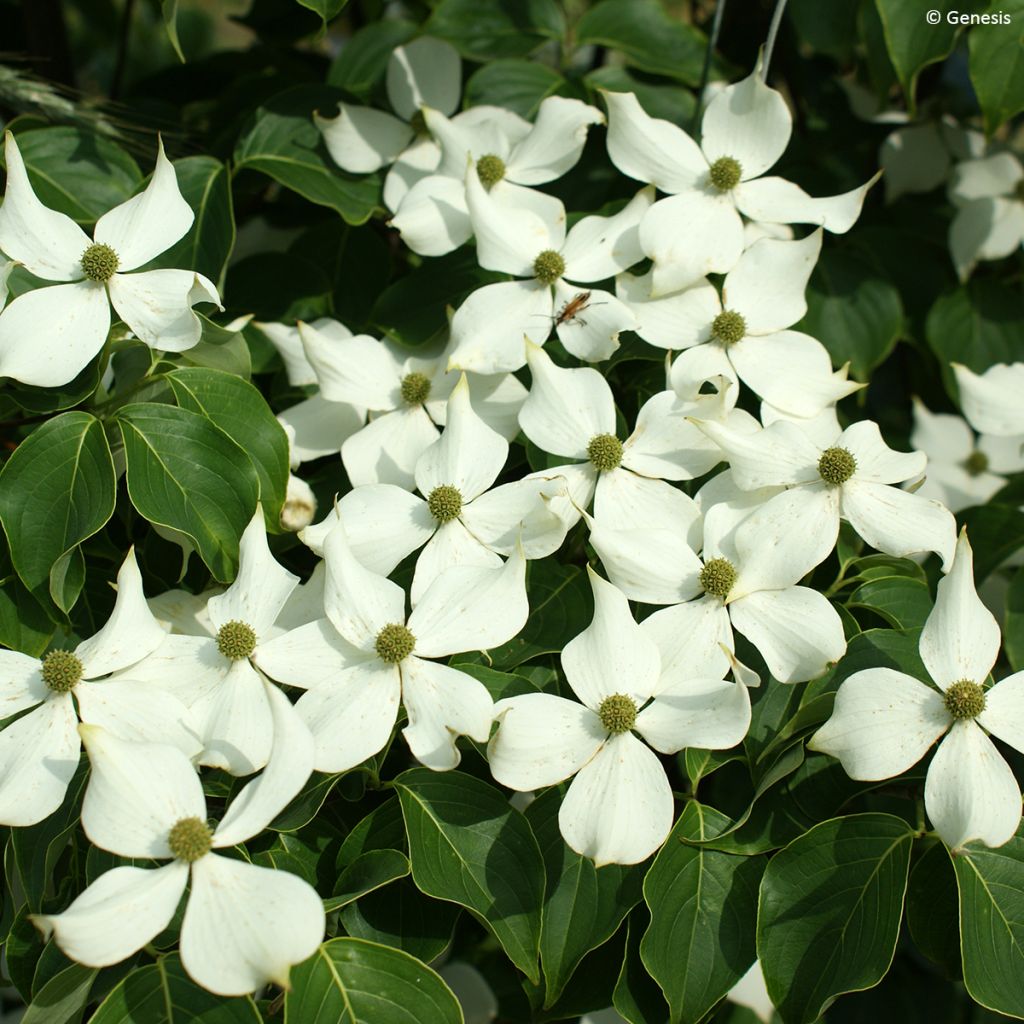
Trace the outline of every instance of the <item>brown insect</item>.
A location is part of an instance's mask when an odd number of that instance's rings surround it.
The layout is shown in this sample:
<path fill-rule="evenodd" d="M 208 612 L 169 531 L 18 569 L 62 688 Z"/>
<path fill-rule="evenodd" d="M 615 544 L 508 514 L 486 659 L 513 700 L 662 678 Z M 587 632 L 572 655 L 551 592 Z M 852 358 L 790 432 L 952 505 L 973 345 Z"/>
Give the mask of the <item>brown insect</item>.
<path fill-rule="evenodd" d="M 553 317 L 553 327 L 557 327 L 563 324 L 575 324 L 581 326 L 586 326 L 586 322 L 579 314 L 592 305 L 601 305 L 606 303 L 590 303 L 592 292 L 588 290 L 577 294 L 565 303 Z"/>

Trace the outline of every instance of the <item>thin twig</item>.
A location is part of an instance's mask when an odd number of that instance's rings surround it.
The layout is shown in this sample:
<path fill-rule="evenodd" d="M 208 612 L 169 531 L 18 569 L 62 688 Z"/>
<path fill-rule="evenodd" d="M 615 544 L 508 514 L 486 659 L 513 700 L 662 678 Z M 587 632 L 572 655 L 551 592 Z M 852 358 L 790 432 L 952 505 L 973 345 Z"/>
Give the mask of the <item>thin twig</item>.
<path fill-rule="evenodd" d="M 703 106 L 704 95 L 708 81 L 713 54 L 719 35 L 723 16 L 727 0 L 717 0 L 712 23 L 711 32 L 708 39 L 699 86 L 697 92 L 697 99 L 694 113 L 690 129 L 690 135 L 697 131 Z"/>
<path fill-rule="evenodd" d="M 786 5 L 786 0 L 777 0 L 764 50 L 761 72 L 762 81 L 767 82 L 767 78 L 770 64 L 777 37 Z"/>

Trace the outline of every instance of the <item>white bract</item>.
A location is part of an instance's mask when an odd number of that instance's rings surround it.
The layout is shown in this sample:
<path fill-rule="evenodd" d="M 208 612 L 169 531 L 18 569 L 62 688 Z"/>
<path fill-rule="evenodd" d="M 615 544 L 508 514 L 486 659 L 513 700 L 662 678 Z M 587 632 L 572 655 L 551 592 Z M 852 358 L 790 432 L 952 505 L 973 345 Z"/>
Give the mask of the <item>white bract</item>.
<path fill-rule="evenodd" d="M 542 100 L 533 126 L 508 109 L 487 106 L 473 107 L 449 120 L 439 111 L 426 107 L 422 110 L 426 128 L 442 152 L 435 172 L 417 181 L 404 197 L 391 224 L 401 232 L 403 240 L 416 254 L 438 256 L 453 251 L 472 237 L 473 229 L 466 194 L 467 160 L 475 170 L 474 178 L 488 188 L 494 203 L 510 214 L 522 211 L 550 222 L 565 214 L 558 200 L 531 187 L 556 180 L 572 168 L 580 157 L 590 125 L 604 122 L 601 112 L 579 100 L 552 96 Z"/>
<path fill-rule="evenodd" d="M 608 151 L 613 164 L 628 177 L 653 184 L 670 197 L 657 202 L 645 216 L 639 232 L 644 253 L 654 261 L 650 293 L 655 298 L 686 286 L 709 273 L 726 273 L 734 267 L 744 248 L 743 216 L 765 223 L 809 223 L 839 234 L 849 230 L 858 217 L 870 182 L 843 195 L 813 199 L 797 186 L 779 177 L 761 177 L 779 160 L 791 137 L 792 117 L 780 94 L 764 85 L 757 69 L 749 77 L 722 90 L 711 100 L 703 116 L 701 145 L 672 123 L 648 116 L 633 93 L 604 93 L 609 112 Z"/>
<path fill-rule="evenodd" d="M 548 508 L 548 500 L 565 491 L 560 481 L 538 479 L 517 481 L 488 490 L 504 467 L 508 454 L 508 441 L 485 424 L 472 408 L 467 380 L 464 374 L 448 400 L 446 427 L 440 438 L 427 448 L 416 463 L 415 478 L 420 497 L 391 484 L 358 486 L 342 497 L 324 521 L 303 532 L 302 540 L 320 554 L 328 533 L 343 521 L 349 546 L 360 561 L 376 573 L 388 576 L 403 558 L 422 546 L 409 595 L 414 605 L 442 570 L 453 565 L 502 566 L 500 555 L 510 556 L 520 544 L 526 559 L 549 556 L 561 545 L 567 528 L 561 518 Z"/>
<path fill-rule="evenodd" d="M 330 403 L 348 403 L 370 409 L 370 421 L 341 443 L 341 458 L 352 486 L 386 483 L 412 490 L 415 485 L 415 467 L 422 453 L 440 437 L 438 427 L 445 424 L 447 400 L 460 378 L 458 372 L 446 371 L 447 353 L 429 358 L 410 356 L 392 344 L 367 336 L 329 337 L 309 324 L 298 324 L 306 357 L 316 372 L 322 399 Z M 492 428 L 508 440 L 517 432 L 516 416 L 527 391 L 511 374 L 499 373 L 484 376 L 473 374 L 468 378 L 475 411 Z"/>
<path fill-rule="evenodd" d="M 307 689 L 295 706 L 315 738 L 317 771 L 345 771 L 379 752 L 388 743 L 402 701 L 409 720 L 402 732 L 414 756 L 432 770 L 454 769 L 461 757 L 454 740 L 464 734 L 482 743 L 488 738 L 493 705 L 485 686 L 470 676 L 435 660 L 460 652 L 489 649 L 514 637 L 528 620 L 524 559 L 518 551 L 500 568 L 457 566 L 440 573 L 407 618 L 404 592 L 397 584 L 365 568 L 350 551 L 343 524 L 330 532 L 323 546 L 327 569 L 324 602 L 325 618 L 300 627 L 262 646 L 256 655 L 260 668 L 277 681 Z"/>
<path fill-rule="evenodd" d="M 839 758 L 849 777 L 870 782 L 901 775 L 919 761 L 939 738 L 945 735 L 928 767 L 925 788 L 925 810 L 944 842 L 954 850 L 975 839 L 996 847 L 1013 837 L 1021 818 L 1021 793 L 1013 773 L 987 735 L 992 734 L 1018 751 L 1024 752 L 1024 673 L 1013 674 L 987 689 L 985 683 L 1000 651 L 1000 627 L 976 594 L 973 577 L 973 554 L 965 531 L 960 534 L 952 569 L 939 583 L 935 605 L 920 636 L 919 653 L 934 687 L 891 668 L 871 668 L 854 673 L 840 685 L 832 717 L 811 738 L 810 747 Z"/>
<path fill-rule="evenodd" d="M 79 763 L 81 749 L 77 728 L 79 720 L 104 727 L 122 738 L 173 743 L 191 757 L 202 747 L 185 706 L 163 689 L 139 684 L 128 669 L 156 650 L 166 635 L 151 613 L 144 597 L 141 577 L 132 548 L 118 572 L 116 603 L 108 621 L 95 635 L 70 650 L 54 649 L 41 660 L 12 651 L 0 651 L 0 718 L 31 709 L 0 732 L 0 823 L 21 826 L 39 823 L 60 806 Z M 112 673 L 121 673 L 121 678 L 107 678 Z"/>
<path fill-rule="evenodd" d="M 954 362 L 951 366 L 954 372 L 959 391 L 960 401 L 965 418 L 976 431 L 998 437 L 1013 437 L 1024 433 L 1024 403 L 1020 400 L 1024 392 L 1024 362 L 994 364 L 981 374 L 976 374 L 967 367 Z"/>
<path fill-rule="evenodd" d="M 955 168 L 949 185 L 949 197 L 958 208 L 949 230 L 949 244 L 953 262 L 961 280 L 967 280 L 978 261 L 1000 259 L 1009 255 L 1024 243 L 1024 167 L 1012 153 L 1004 152 L 979 159 L 965 161 Z"/>
<path fill-rule="evenodd" d="M 674 813 L 674 800 L 666 772 L 652 749 L 669 754 L 688 746 L 724 750 L 741 741 L 750 723 L 750 700 L 743 684 L 725 681 L 722 655 L 715 643 L 694 643 L 649 618 L 639 626 L 633 619 L 624 594 L 589 570 L 596 608 L 591 625 L 566 645 L 560 657 L 567 682 L 580 702 L 542 692 L 500 700 L 494 708 L 499 727 L 487 750 L 491 771 L 500 783 L 518 791 L 538 789 L 574 776 L 559 812 L 559 828 L 569 846 L 598 865 L 639 863 L 655 851 L 669 835 Z"/>
<path fill-rule="evenodd" d="M 859 420 L 837 435 L 829 446 L 823 448 L 791 421 L 780 420 L 755 433 L 741 433 L 725 425 L 709 422 L 699 424 L 727 455 L 737 485 L 751 490 L 767 486 L 787 486 L 790 490 L 769 502 L 807 514 L 821 527 L 814 532 L 823 539 L 812 566 L 827 557 L 838 536 L 840 518 L 846 519 L 866 542 L 878 550 L 899 557 L 922 551 L 935 551 L 948 569 L 956 542 L 956 523 L 950 511 L 938 502 L 891 485 L 921 478 L 928 460 L 923 452 L 903 453 L 892 450 L 883 441 L 877 423 Z"/>
<path fill-rule="evenodd" d="M 111 322 L 110 305 L 139 339 L 154 348 L 176 352 L 186 351 L 200 340 L 202 326 L 191 307 L 198 302 L 220 303 L 216 287 L 204 275 L 186 269 L 137 270 L 183 237 L 194 221 L 193 212 L 179 192 L 175 171 L 159 144 L 155 170 L 145 190 L 104 214 L 96 224 L 93 240 L 68 216 L 45 207 L 35 195 L 13 133 L 5 133 L 7 187 L 0 213 L 0 249 L 40 279 L 62 283 L 29 291 L 16 298 L 0 313 L 0 374 L 33 385 L 52 387 L 70 382 L 103 348 Z"/>
<path fill-rule="evenodd" d="M 61 914 L 35 916 L 32 921 L 72 959 L 94 968 L 117 964 L 147 944 L 169 926 L 188 885 L 190 889 L 181 927 L 180 950 L 183 967 L 198 984 L 219 995 L 242 995 L 272 982 L 287 989 L 290 967 L 312 955 L 324 935 L 325 916 L 321 900 L 311 885 L 288 871 L 270 869 L 212 852 L 239 844 L 259 834 L 300 790 L 312 771 L 312 739 L 285 696 L 270 684 L 261 683 L 273 715 L 274 750 L 263 774 L 240 790 L 215 828 L 210 828 L 202 784 L 189 760 L 176 748 L 158 744 L 126 742 L 95 726 L 80 727 L 92 773 L 82 809 L 82 826 L 94 845 L 124 857 L 173 861 L 159 868 L 117 867 L 101 875 Z"/>
<path fill-rule="evenodd" d="M 449 115 L 458 107 L 461 90 L 461 63 L 456 49 L 443 40 L 423 36 L 392 51 L 388 61 L 386 80 L 387 96 L 395 115 L 370 108 L 339 102 L 337 116 L 328 119 L 314 113 L 314 120 L 335 163 L 349 173 L 364 174 L 392 165 L 384 181 L 383 198 L 388 208 L 395 212 L 410 187 L 436 169 L 441 157 L 440 147 L 427 135 L 420 108 L 428 106 Z"/>
<path fill-rule="evenodd" d="M 489 373 L 516 370 L 526 362 L 524 340 L 542 345 L 554 325 L 560 340 L 573 355 L 591 362 L 607 358 L 617 349 L 619 332 L 636 326 L 636 319 L 630 308 L 608 291 L 580 286 L 610 278 L 642 259 L 637 228 L 653 199 L 653 190 L 643 189 L 618 213 L 610 217 L 589 216 L 582 219 L 565 235 L 565 211 L 557 199 L 560 216 L 548 221 L 526 210 L 510 209 L 497 203 L 470 167 L 466 177 L 466 193 L 477 241 L 477 261 L 485 268 L 510 274 L 522 279 L 488 285 L 470 294 L 453 316 L 450 366 Z"/>
<path fill-rule="evenodd" d="M 268 548 L 262 510 L 258 507 L 241 539 L 238 574 L 229 588 L 210 597 L 205 608 L 214 636 L 172 634 L 130 672 L 131 678 L 154 683 L 176 695 L 191 712 L 199 728 L 203 749 L 198 763 L 224 769 L 234 775 L 247 775 L 263 767 L 271 753 L 273 734 L 272 709 L 264 682 L 254 664 L 261 645 L 272 636 L 272 627 L 298 584 L 298 577 L 280 566 Z"/>

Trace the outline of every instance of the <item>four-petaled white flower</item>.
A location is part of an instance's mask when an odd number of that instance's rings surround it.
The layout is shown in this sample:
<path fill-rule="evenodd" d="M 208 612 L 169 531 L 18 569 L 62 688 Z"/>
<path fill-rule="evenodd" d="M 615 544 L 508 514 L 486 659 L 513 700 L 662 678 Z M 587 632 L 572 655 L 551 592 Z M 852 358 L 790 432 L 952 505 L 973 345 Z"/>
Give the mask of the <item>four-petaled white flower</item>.
<path fill-rule="evenodd" d="M 297 875 L 214 853 L 257 836 L 299 791 L 312 772 L 312 741 L 287 698 L 271 684 L 262 683 L 273 718 L 274 750 L 263 773 L 240 790 L 215 829 L 207 823 L 207 807 L 200 778 L 185 755 L 170 745 L 126 742 L 93 725 L 80 727 L 92 771 L 81 814 L 84 831 L 95 846 L 125 857 L 174 860 L 160 868 L 117 867 L 99 876 L 62 914 L 34 916 L 33 922 L 71 958 L 89 966 L 103 967 L 118 963 L 143 947 L 169 926 L 189 882 L 190 890 L 181 926 L 180 949 L 183 967 L 198 984 L 219 995 L 244 995 L 272 982 L 287 989 L 290 967 L 310 957 L 322 940 L 326 921 L 318 892 Z"/>
<path fill-rule="evenodd" d="M 954 361 L 951 365 L 958 385 L 961 407 L 965 417 L 972 427 L 980 433 L 1003 437 L 1011 437 L 1024 434 L 1024 403 L 1020 400 L 1024 391 L 1024 362 L 994 364 L 981 374 L 976 374 L 967 367 Z"/>
<path fill-rule="evenodd" d="M 945 733 L 928 767 L 925 786 L 925 810 L 942 839 L 954 851 L 974 839 L 996 847 L 1012 838 L 1021 819 L 1021 793 L 1013 772 L 986 734 L 991 734 L 1024 754 L 1024 673 L 1016 673 L 986 689 L 986 681 L 999 653 L 1000 631 L 996 621 L 978 597 L 974 587 L 972 550 L 964 530 L 959 537 L 952 569 L 939 583 L 936 601 L 920 636 L 919 653 L 934 686 L 887 667 L 870 668 L 854 673 L 840 685 L 832 717 L 812 736 L 810 747 L 838 758 L 851 778 L 868 781 L 891 778 L 910 770 Z"/>
<path fill-rule="evenodd" d="M 494 709 L 499 727 L 487 750 L 493 777 L 513 789 L 526 791 L 549 786 L 575 775 L 559 811 L 560 830 L 569 847 L 601 864 L 639 863 L 661 846 L 672 827 L 674 802 L 666 771 L 654 752 L 674 753 L 686 746 L 726 750 L 743 739 L 750 722 L 750 699 L 742 683 L 724 681 L 723 656 L 715 643 L 679 643 L 679 633 L 650 618 L 638 626 L 622 593 L 590 570 L 596 612 L 590 626 L 566 645 L 560 657 L 566 679 L 579 702 L 543 692 L 499 700 Z"/>
<path fill-rule="evenodd" d="M 61 283 L 28 291 L 11 302 L 0 315 L 0 374 L 33 385 L 54 387 L 71 381 L 101 350 L 109 332 L 111 303 L 120 318 L 146 344 L 166 351 L 183 352 L 198 343 L 203 328 L 191 307 L 198 302 L 220 303 L 215 285 L 196 271 L 170 269 L 138 270 L 177 241 L 190 229 L 195 215 L 179 192 L 175 171 L 159 144 L 155 171 L 145 190 L 104 214 L 96 224 L 93 240 L 67 215 L 45 207 L 35 195 L 13 133 L 5 133 L 7 187 L 0 213 L 0 250 L 41 279 Z"/>

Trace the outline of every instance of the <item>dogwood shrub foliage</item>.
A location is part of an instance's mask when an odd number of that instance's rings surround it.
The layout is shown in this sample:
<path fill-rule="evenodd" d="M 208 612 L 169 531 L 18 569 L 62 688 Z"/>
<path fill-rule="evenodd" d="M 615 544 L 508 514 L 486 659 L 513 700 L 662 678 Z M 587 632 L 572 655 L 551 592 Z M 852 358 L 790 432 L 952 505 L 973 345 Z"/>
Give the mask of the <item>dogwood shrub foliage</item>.
<path fill-rule="evenodd" d="M 482 1024 L 487 1021 L 658 1024 L 1024 1018 L 1024 511 L 1024 310 L 1020 294 L 1024 229 L 1024 5 L 883 0 L 731 4 L 588 0 L 260 0 L 232 16 L 166 1 L 112 10 L 108 40 L 69 2 L 50 56 L 73 56 L 86 93 L 60 88 L 62 67 L 0 66 L 4 186 L 0 217 L 0 715 L 4 1005 L 26 1004 L 25 1024 L 283 1021 L 287 1024 Z M 41 45 L 28 20 L 11 53 Z"/>

